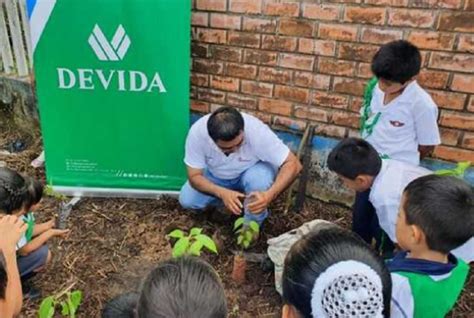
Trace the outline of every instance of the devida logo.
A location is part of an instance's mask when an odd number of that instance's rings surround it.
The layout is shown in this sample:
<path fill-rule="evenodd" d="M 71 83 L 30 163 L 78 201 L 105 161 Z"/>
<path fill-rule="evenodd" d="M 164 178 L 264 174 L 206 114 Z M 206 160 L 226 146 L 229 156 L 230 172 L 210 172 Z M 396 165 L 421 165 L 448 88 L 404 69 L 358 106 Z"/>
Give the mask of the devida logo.
<path fill-rule="evenodd" d="M 96 24 L 94 27 L 93 31 L 89 37 L 88 42 L 99 60 L 104 61 L 115 61 L 122 60 L 127 52 L 130 46 L 131 42 L 122 25 L 119 25 L 110 43 L 108 40 L 107 40 L 100 27 Z"/>

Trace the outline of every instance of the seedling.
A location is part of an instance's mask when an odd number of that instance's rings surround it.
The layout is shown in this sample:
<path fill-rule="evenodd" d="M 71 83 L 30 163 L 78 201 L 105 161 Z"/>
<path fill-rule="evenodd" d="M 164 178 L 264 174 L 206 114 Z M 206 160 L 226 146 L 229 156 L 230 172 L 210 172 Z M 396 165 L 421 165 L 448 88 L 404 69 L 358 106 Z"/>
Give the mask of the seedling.
<path fill-rule="evenodd" d="M 245 249 L 249 248 L 250 245 L 258 236 L 260 229 L 260 227 L 258 223 L 254 221 L 244 221 L 246 220 L 242 217 L 235 221 L 234 226 L 234 230 L 237 235 L 237 244 L 240 248 L 238 254 L 234 256 L 234 261 L 233 265 L 232 278 L 236 283 L 241 284 L 245 281 L 246 263 L 243 252 Z"/>
<path fill-rule="evenodd" d="M 75 318 L 78 308 L 82 301 L 82 293 L 79 289 L 71 292 L 69 291 L 52 296 L 46 297 L 41 303 L 38 313 L 39 318 L 50 318 L 54 317 L 56 309 L 59 305 L 61 308 L 61 316 L 66 317 Z"/>
<path fill-rule="evenodd" d="M 66 196 L 55 191 L 53 189 L 52 183 L 46 185 L 44 190 L 44 194 L 48 196 L 52 197 L 60 201 L 66 201 L 67 199 L 67 197 Z"/>
<path fill-rule="evenodd" d="M 435 174 L 442 176 L 454 176 L 459 178 L 463 178 L 466 170 L 470 167 L 471 163 L 470 161 L 467 161 L 463 162 L 459 162 L 456 167 L 457 168 L 451 169 L 443 169 L 435 171 Z"/>
<path fill-rule="evenodd" d="M 172 254 L 173 257 L 178 257 L 186 255 L 200 256 L 203 248 L 205 248 L 210 251 L 216 254 L 218 253 L 216 245 L 214 241 L 208 236 L 202 233 L 202 228 L 192 228 L 189 235 L 181 230 L 177 229 L 168 234 L 169 237 L 178 239 L 173 247 Z"/>

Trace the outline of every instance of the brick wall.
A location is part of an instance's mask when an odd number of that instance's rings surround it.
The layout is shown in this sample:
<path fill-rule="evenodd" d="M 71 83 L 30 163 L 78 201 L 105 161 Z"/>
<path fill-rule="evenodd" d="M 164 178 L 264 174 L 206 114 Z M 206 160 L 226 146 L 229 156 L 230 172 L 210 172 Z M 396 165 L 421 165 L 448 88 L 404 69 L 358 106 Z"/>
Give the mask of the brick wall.
<path fill-rule="evenodd" d="M 397 39 L 409 39 L 421 49 L 423 58 L 423 69 L 419 77 L 420 84 L 428 90 L 440 108 L 440 125 L 443 143 L 435 152 L 436 157 L 450 161 L 474 160 L 474 0 L 335 0 L 331 1 L 251 0 L 194 0 L 192 22 L 192 71 L 191 108 L 198 112 L 209 112 L 223 105 L 231 105 L 254 114 L 272 126 L 303 130 L 307 122 L 317 123 L 316 134 L 340 138 L 357 134 L 358 116 L 364 84 L 371 77 L 370 61 L 380 44 Z"/>

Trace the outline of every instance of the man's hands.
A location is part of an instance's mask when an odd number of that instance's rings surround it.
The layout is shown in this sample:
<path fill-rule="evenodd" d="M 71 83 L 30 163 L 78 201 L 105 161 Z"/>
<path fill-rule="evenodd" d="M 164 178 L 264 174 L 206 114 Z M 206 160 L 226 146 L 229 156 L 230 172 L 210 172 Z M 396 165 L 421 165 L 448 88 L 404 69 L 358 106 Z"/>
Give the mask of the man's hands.
<path fill-rule="evenodd" d="M 223 202 L 227 209 L 229 209 L 232 213 L 236 215 L 240 215 L 242 212 L 243 205 L 241 199 L 245 198 L 245 194 L 235 191 L 223 188 L 219 191 L 218 196 Z"/>
<path fill-rule="evenodd" d="M 237 215 L 241 215 L 243 207 L 242 199 L 247 197 L 246 201 L 248 205 L 246 209 L 253 214 L 257 214 L 261 213 L 266 209 L 273 199 L 273 197 L 268 191 L 260 192 L 253 192 L 247 195 L 239 192 L 223 188 L 219 193 L 219 197 L 223 202 L 227 209 L 229 209 L 233 214 Z"/>
<path fill-rule="evenodd" d="M 263 212 L 268 206 L 272 201 L 274 197 L 268 191 L 260 192 L 256 191 L 258 192 L 253 192 L 248 195 L 248 197 L 247 201 L 249 202 L 247 208 L 251 213 L 255 214 L 259 214 Z"/>

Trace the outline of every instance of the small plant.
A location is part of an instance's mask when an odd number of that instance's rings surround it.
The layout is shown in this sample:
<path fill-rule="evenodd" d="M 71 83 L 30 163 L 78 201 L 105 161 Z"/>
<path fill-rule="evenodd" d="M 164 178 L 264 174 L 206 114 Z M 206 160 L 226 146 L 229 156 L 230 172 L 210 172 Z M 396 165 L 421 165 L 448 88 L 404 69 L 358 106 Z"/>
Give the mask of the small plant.
<path fill-rule="evenodd" d="M 71 292 L 69 291 L 64 292 L 57 295 L 46 297 L 41 303 L 38 314 L 39 318 L 52 318 L 55 314 L 56 307 L 61 306 L 61 316 L 66 317 L 75 318 L 78 308 L 82 301 L 82 293 L 79 289 Z"/>
<path fill-rule="evenodd" d="M 177 229 L 168 234 L 169 237 L 178 239 L 173 247 L 172 254 L 173 257 L 179 257 L 185 255 L 201 256 L 201 251 L 204 247 L 210 251 L 216 254 L 218 253 L 216 245 L 214 241 L 208 236 L 202 233 L 202 228 L 192 228 L 189 235 L 181 230 Z"/>
<path fill-rule="evenodd" d="M 49 184 L 44 187 L 44 194 L 48 196 L 52 197 L 60 201 L 66 201 L 67 199 L 67 197 L 66 196 L 55 191 L 53 189 L 52 183 Z"/>
<path fill-rule="evenodd" d="M 244 218 L 242 217 L 235 221 L 234 226 L 234 230 L 237 235 L 238 233 L 237 240 L 237 245 L 240 247 L 241 253 L 250 246 L 250 245 L 255 239 L 259 235 L 260 227 L 258 223 L 254 221 L 246 222 Z"/>

